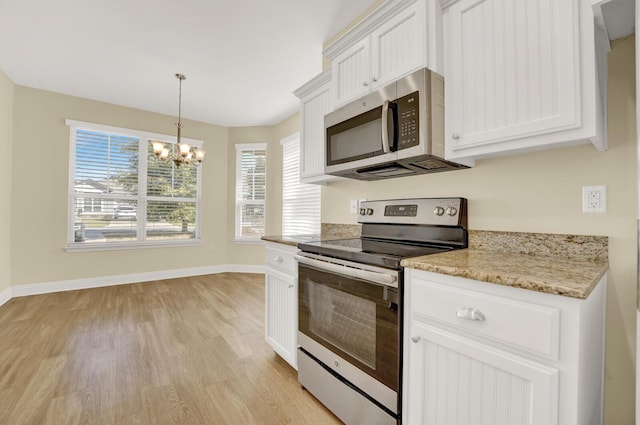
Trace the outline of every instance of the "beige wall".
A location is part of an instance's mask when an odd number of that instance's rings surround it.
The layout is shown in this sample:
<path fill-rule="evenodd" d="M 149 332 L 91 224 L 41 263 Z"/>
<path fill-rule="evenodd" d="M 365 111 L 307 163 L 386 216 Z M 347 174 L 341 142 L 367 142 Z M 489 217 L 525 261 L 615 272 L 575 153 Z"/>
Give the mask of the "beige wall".
<path fill-rule="evenodd" d="M 233 241 L 235 234 L 233 218 L 235 214 L 235 145 L 243 143 L 256 143 L 263 142 L 267 143 L 267 190 L 265 231 L 267 235 L 280 235 L 282 227 L 281 219 L 282 215 L 282 153 L 281 140 L 299 131 L 299 114 L 296 113 L 275 126 L 237 127 L 229 129 L 229 163 L 228 178 L 230 183 L 227 198 L 230 223 L 227 233 L 228 240 Z M 264 264 L 264 247 L 262 243 L 257 243 L 232 243 L 229 247 L 229 264 Z"/>
<path fill-rule="evenodd" d="M 226 198 L 228 187 L 227 177 L 228 137 L 226 128 L 208 124 L 186 120 L 183 135 L 190 138 L 202 139 L 208 155 L 203 165 L 203 197 L 201 213 L 202 245 L 194 247 L 140 249 L 135 250 L 69 253 L 65 252 L 68 194 L 69 129 L 65 124 L 65 118 L 166 134 L 175 134 L 175 117 L 148 112 L 20 86 L 16 86 L 14 104 L 14 145 L 21 149 L 14 149 L 11 206 L 12 285 L 84 278 L 227 264 L 227 218 Z"/>
<path fill-rule="evenodd" d="M 606 383 L 605 424 L 631 424 L 634 412 L 634 379 L 636 280 L 636 178 L 634 42 L 632 37 L 614 43 L 609 59 L 609 151 L 601 152 L 588 145 L 481 161 L 472 169 L 374 182 L 343 181 L 331 184 L 322 189 L 322 221 L 332 223 L 356 223 L 355 216 L 349 215 L 349 200 L 359 198 L 378 199 L 408 197 L 462 196 L 469 199 L 469 229 L 599 235 L 608 235 L 610 264 L 607 309 Z M 581 209 L 581 186 L 602 184 L 607 185 L 607 214 L 582 214 Z"/>
<path fill-rule="evenodd" d="M 3 166 L 0 169 L 0 198 L 4 199 L 0 204 L 0 293 L 11 285 L 11 248 L 10 244 L 11 226 L 11 206 L 10 202 L 12 189 L 12 163 L 11 159 L 12 155 L 13 139 L 13 117 L 14 83 L 0 70 L 0 150 L 5 159 Z"/>

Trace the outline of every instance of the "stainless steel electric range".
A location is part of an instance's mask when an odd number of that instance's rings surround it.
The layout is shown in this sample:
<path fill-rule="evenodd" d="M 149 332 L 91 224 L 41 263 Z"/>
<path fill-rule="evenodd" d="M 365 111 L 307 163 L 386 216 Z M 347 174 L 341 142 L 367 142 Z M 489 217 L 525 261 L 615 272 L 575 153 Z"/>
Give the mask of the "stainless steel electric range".
<path fill-rule="evenodd" d="M 363 225 L 361 238 L 311 242 L 298 244 L 301 252 L 297 257 L 299 274 L 298 335 L 298 378 L 300 383 L 347 425 L 401 424 L 403 281 L 402 259 L 468 247 L 466 204 L 465 198 L 422 198 L 378 201 L 368 201 L 361 204 L 358 221 Z"/>

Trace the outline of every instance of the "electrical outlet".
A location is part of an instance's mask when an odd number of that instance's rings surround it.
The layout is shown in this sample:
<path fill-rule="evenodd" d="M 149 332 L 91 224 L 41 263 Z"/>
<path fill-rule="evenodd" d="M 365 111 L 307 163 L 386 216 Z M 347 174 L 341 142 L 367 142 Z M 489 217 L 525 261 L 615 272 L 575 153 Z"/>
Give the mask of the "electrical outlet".
<path fill-rule="evenodd" d="M 358 200 L 354 199 L 351 199 L 350 202 L 350 214 L 352 215 L 356 215 L 358 211 Z"/>
<path fill-rule="evenodd" d="M 606 213 L 606 186 L 602 185 L 597 186 L 585 186 L 582 188 L 583 200 L 583 207 L 582 209 L 583 213 Z"/>

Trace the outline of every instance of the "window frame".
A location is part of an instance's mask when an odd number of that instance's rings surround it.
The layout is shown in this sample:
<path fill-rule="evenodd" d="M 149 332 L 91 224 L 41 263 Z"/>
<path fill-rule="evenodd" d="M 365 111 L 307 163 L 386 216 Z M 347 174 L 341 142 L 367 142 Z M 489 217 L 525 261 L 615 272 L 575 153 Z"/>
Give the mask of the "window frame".
<path fill-rule="evenodd" d="M 266 219 L 267 215 L 266 206 L 267 199 L 268 151 L 266 142 L 260 142 L 256 143 L 239 143 L 235 144 L 235 167 L 236 165 L 235 176 L 234 211 L 234 243 L 262 243 L 261 238 L 266 233 Z M 254 201 L 248 202 L 240 200 L 238 196 L 240 189 L 239 185 L 242 183 L 242 157 L 241 152 L 250 150 L 265 150 L 265 199 L 261 201 Z M 246 203 L 255 204 L 262 204 L 264 213 L 264 226 L 261 236 L 253 237 L 245 237 L 241 236 L 241 206 Z"/>
<path fill-rule="evenodd" d="M 159 140 L 169 144 L 177 144 L 176 136 L 112 126 L 66 119 L 65 123 L 69 128 L 70 133 L 69 152 L 69 166 L 67 226 L 67 241 L 66 252 L 109 251 L 148 248 L 175 247 L 201 245 L 202 165 L 197 166 L 195 206 L 196 211 L 195 224 L 195 237 L 187 239 L 165 240 L 146 240 L 146 206 L 148 201 L 166 201 L 170 199 L 176 202 L 194 202 L 194 198 L 171 198 L 147 195 L 148 147 L 150 140 Z M 139 144 L 138 191 L 137 195 L 95 195 L 91 199 L 127 199 L 136 200 L 136 211 L 145 211 L 143 218 L 136 220 L 136 232 L 137 240 L 105 243 L 97 243 L 75 242 L 75 209 L 74 200 L 76 196 L 74 189 L 75 185 L 76 157 L 76 138 L 77 130 L 94 131 L 133 137 L 137 138 Z M 203 145 L 203 140 L 181 137 L 181 141 L 201 149 Z"/>

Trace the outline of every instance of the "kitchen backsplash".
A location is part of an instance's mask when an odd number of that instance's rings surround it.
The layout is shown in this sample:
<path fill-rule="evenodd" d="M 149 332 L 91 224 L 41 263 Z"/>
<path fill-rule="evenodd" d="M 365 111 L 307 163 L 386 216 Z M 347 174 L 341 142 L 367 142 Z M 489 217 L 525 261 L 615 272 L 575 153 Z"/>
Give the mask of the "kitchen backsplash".
<path fill-rule="evenodd" d="M 504 252 L 545 256 L 553 256 L 567 258 L 579 258 L 597 261 L 608 261 L 608 236 L 595 236 L 515 232 L 469 230 L 469 248 Z"/>
<path fill-rule="evenodd" d="M 352 238 L 361 237 L 361 225 L 357 224 L 345 224 L 325 223 L 321 223 L 321 233 L 322 239 L 329 239 Z"/>

